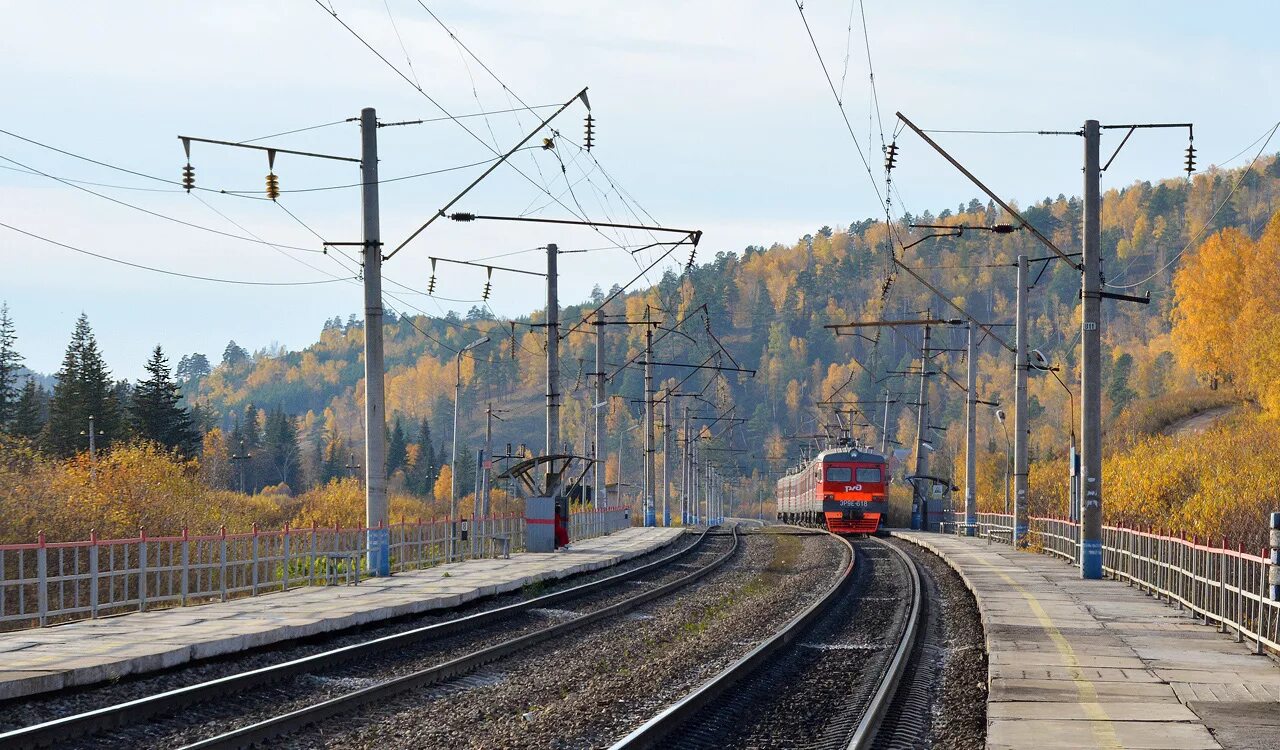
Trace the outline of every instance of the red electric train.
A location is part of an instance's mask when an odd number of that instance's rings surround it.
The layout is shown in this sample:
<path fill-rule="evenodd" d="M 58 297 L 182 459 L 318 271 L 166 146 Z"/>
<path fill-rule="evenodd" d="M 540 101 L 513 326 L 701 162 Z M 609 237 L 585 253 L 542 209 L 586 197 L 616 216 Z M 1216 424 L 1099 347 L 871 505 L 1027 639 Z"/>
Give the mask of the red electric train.
<path fill-rule="evenodd" d="M 886 484 L 888 480 L 888 469 L 885 459 L 878 455 L 847 448 L 823 451 L 797 471 L 782 478 L 777 484 L 777 518 L 782 523 L 823 527 L 836 534 L 874 534 L 879 530 L 882 519 L 887 516 Z"/>

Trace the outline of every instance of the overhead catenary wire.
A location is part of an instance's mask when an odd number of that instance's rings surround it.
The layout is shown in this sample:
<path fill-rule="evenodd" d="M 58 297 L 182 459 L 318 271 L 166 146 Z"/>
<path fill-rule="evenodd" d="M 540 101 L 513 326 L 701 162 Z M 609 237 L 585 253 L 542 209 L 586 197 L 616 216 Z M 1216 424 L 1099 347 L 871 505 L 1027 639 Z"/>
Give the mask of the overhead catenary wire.
<path fill-rule="evenodd" d="M 285 248 L 307 252 L 321 252 L 315 249 L 288 245 L 281 243 L 274 243 L 248 236 L 226 232 L 191 222 L 148 209 L 67 181 L 48 173 L 36 169 L 4 155 L 0 155 L 1 159 L 73 188 L 142 213 L 181 225 L 230 238 L 253 243 Z"/>
<path fill-rule="evenodd" d="M 278 287 L 307 286 L 350 281 L 346 278 L 334 278 L 304 281 L 261 281 L 224 278 L 185 273 L 124 260 L 64 243 L 42 235 L 22 229 L 0 221 L 0 226 L 20 234 L 81 254 L 137 269 L 171 276 L 216 283 L 252 286 L 273 286 Z"/>
<path fill-rule="evenodd" d="M 150 192 L 186 192 L 181 182 L 113 164 L 47 144 L 0 128 L 0 133 L 42 148 L 105 168 L 174 186 L 175 190 L 167 190 L 108 184 L 60 177 L 53 177 L 66 182 Z M 381 185 L 452 172 L 493 163 L 498 157 L 494 157 L 478 161 L 411 174 L 380 179 L 377 184 Z M 197 185 L 192 190 L 263 200 L 267 198 L 253 194 L 262 193 L 261 189 L 248 190 L 204 187 Z M 280 190 L 281 194 L 294 193 L 304 193 L 364 187 L 364 182 L 338 184 Z M 3 168 L 35 175 L 43 174 L 30 168 L 20 169 L 0 165 Z M 528 149 L 541 148 L 531 145 Z"/>
<path fill-rule="evenodd" d="M 1280 127 L 1280 120 L 1270 128 L 1263 144 L 1250 162 L 1240 173 L 1227 194 L 1200 228 L 1188 239 L 1187 243 L 1164 264 L 1149 275 L 1137 281 L 1126 284 L 1103 282 L 1104 286 L 1117 289 L 1127 289 L 1139 286 L 1155 278 L 1172 265 L 1213 226 L 1214 220 L 1230 201 L 1248 174 L 1250 174 Z"/>

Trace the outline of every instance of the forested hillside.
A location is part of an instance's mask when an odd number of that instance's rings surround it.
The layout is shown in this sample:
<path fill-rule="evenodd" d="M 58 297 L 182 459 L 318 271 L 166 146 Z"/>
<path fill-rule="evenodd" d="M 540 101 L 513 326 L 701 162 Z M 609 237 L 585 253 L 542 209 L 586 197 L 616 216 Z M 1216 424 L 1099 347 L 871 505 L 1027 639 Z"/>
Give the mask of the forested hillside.
<path fill-rule="evenodd" d="M 914 280 L 899 272 L 883 295 L 888 267 L 884 223 L 861 218 L 842 228 L 824 227 L 790 245 L 719 252 L 684 276 L 669 271 L 654 288 L 626 294 L 605 311 L 638 319 L 648 306 L 677 321 L 705 302 L 712 328 L 737 362 L 758 372 L 754 378 L 726 375 L 710 390 L 750 421 L 732 433 L 736 446 L 768 446 L 739 459 L 752 469 L 780 468 L 799 455 L 802 441 L 787 440 L 788 435 L 820 432 L 819 424 L 834 421 L 812 405 L 854 375 L 847 392 L 871 401 L 918 387 L 901 379 L 875 384 L 886 372 L 907 369 L 916 355 L 912 343 L 884 330 L 875 342 L 851 336 L 835 337 L 823 325 L 882 315 L 899 318 L 929 309 L 947 318 L 955 315 Z M 1132 291 L 1152 291 L 1151 306 L 1107 304 L 1108 368 L 1105 378 L 1109 413 L 1116 414 L 1132 400 L 1195 385 L 1197 372 L 1177 365 L 1170 333 L 1177 254 L 1191 241 L 1228 226 L 1258 237 L 1280 198 L 1280 159 L 1271 158 L 1244 176 L 1230 200 L 1225 199 L 1242 172 L 1218 171 L 1108 192 L 1104 199 L 1103 246 L 1107 282 L 1117 285 L 1152 277 Z M 464 378 L 462 442 L 474 448 L 480 441 L 484 403 L 510 410 L 496 432 L 496 442 L 539 444 L 543 366 L 541 331 L 523 325 L 542 321 L 540 312 L 518 322 L 512 347 L 510 326 L 475 308 L 464 318 L 395 320 L 387 326 L 388 410 L 414 435 L 423 419 L 430 420 L 436 445 L 448 440 L 452 419 L 453 351 L 484 332 L 495 341 L 461 363 Z M 228 431 L 247 405 L 298 416 L 300 441 L 315 455 L 337 440 L 358 452 L 361 432 L 361 324 L 336 318 L 326 325 L 317 343 L 300 352 L 250 356 L 231 349 L 209 375 L 187 382 L 188 398 L 217 416 Z M 1042 257 L 1048 253 L 1024 232 L 1005 235 L 971 232 L 959 238 L 926 241 L 906 252 L 905 261 L 976 316 L 991 322 L 1012 322 L 1016 255 Z M 1032 266 L 1038 282 L 1030 298 L 1031 344 L 1055 361 L 1068 384 L 1075 380 L 1079 274 L 1059 261 Z M 561 349 L 565 396 L 564 439 L 580 445 L 594 352 L 594 336 L 585 325 Z M 1043 376 L 1032 380 L 1033 457 L 1064 456 L 1068 442 L 1068 398 L 1056 381 Z M 1025 207 L 1024 216 L 1062 247 L 1079 247 L 1080 201 L 1058 195 Z M 1011 399 L 1010 355 L 988 340 L 979 362 L 980 394 L 991 401 Z M 612 381 L 611 436 L 639 415 L 643 373 L 633 366 Z M 990 225 L 1008 219 L 990 204 L 974 200 L 954 208 L 904 218 L 904 223 Z M 639 352 L 644 340 L 640 327 L 606 327 L 606 362 L 620 364 Z M 697 363 L 706 358 L 705 341 L 667 335 L 658 346 L 658 360 Z M 890 439 L 909 444 L 915 426 L 911 408 L 895 403 L 890 410 Z M 944 405 L 938 425 L 958 424 L 963 399 L 940 383 L 933 386 Z M 935 331 L 934 346 L 962 347 L 963 331 Z M 562 321 L 577 322 L 601 297 L 562 311 Z M 960 429 L 948 432 L 943 465 L 957 452 Z M 995 447 L 999 427 L 987 416 L 981 439 Z M 962 380 L 962 357 L 953 353 L 945 367 Z M 659 379 L 683 378 L 688 371 L 659 367 Z M 878 430 L 863 427 L 854 433 L 878 445 Z M 706 323 L 699 312 L 685 326 L 696 334 Z M 907 244 L 924 231 L 895 228 Z M 633 448 L 639 431 L 624 434 L 624 447 Z M 917 344 L 919 332 L 904 330 Z"/>
<path fill-rule="evenodd" d="M 720 251 L 685 272 L 669 270 L 654 287 L 620 294 L 604 311 L 631 319 L 657 316 L 687 335 L 660 335 L 655 360 L 755 369 L 755 376 L 699 371 L 682 386 L 747 420 L 715 438 L 713 446 L 745 450 L 721 455 L 733 472 L 760 480 L 747 493 L 757 499 L 772 475 L 788 467 L 836 417 L 814 405 L 843 386 L 842 397 L 891 402 L 887 415 L 889 447 L 914 445 L 916 379 L 892 376 L 917 364 L 918 329 L 836 337 L 823 325 L 880 317 L 956 314 L 906 273 L 892 273 L 884 221 L 854 217 L 850 224 L 821 228 L 791 244 Z M 1186 406 L 1261 395 L 1264 407 L 1280 401 L 1266 385 L 1278 347 L 1251 349 L 1257 356 L 1233 359 L 1221 344 L 1235 285 L 1262 272 L 1245 270 L 1243 251 L 1258 253 L 1280 197 L 1280 158 L 1267 157 L 1245 170 L 1210 170 L 1192 178 L 1138 183 L 1105 194 L 1103 218 L 1104 273 L 1108 283 L 1151 294 L 1151 305 L 1105 304 L 1104 411 L 1118 447 Z M 290 497 L 358 472 L 363 450 L 362 325 L 354 316 L 327 321 L 316 343 L 300 351 L 248 352 L 231 341 L 222 353 L 189 353 L 176 365 L 176 382 L 203 438 L 199 471 L 205 486 Z M 460 487 L 470 489 L 486 404 L 502 411 L 493 442 L 540 446 L 544 360 L 540 311 L 516 321 L 498 320 L 479 306 L 463 317 L 433 318 L 390 310 L 386 321 L 386 354 L 392 488 L 406 497 L 436 497 L 451 438 L 456 350 L 483 334 L 493 342 L 461 359 Z M 1024 231 L 998 235 L 974 231 L 915 244 L 901 260 L 976 316 L 993 324 L 1013 321 L 1014 262 L 1019 253 L 1041 259 L 1047 252 Z M 1076 388 L 1079 274 L 1059 260 L 1033 263 L 1029 341 L 1057 366 L 1065 383 Z M 629 485 L 638 469 L 640 430 L 630 430 L 641 413 L 642 371 L 636 366 L 618 369 L 643 349 L 641 326 L 605 328 L 605 371 L 617 375 L 610 381 L 608 481 L 618 478 L 618 445 Z M 1030 383 L 1034 503 L 1051 509 L 1065 493 L 1065 462 L 1073 421 L 1067 392 L 1055 379 L 1037 374 Z M 595 341 L 591 325 L 569 333 L 561 349 L 564 440 L 581 447 L 587 425 Z M 68 443 L 44 389 L 33 381 L 24 395 L 18 382 L 1 402 L 9 428 L 55 455 L 74 453 L 80 437 Z M 961 475 L 963 397 L 943 379 L 931 383 L 936 471 Z M 979 414 L 980 498 L 985 506 L 1003 505 L 1005 437 L 989 408 Z M 1079 248 L 1080 200 L 1059 195 L 1020 208 L 1028 220 L 1063 248 Z M 990 203 L 973 200 L 954 208 L 904 217 L 892 231 L 906 245 L 927 233 L 908 223 L 984 226 L 1010 220 Z M 1012 355 L 988 338 L 979 357 L 979 398 L 1012 405 Z M 859 439 L 880 446 L 883 405 L 843 416 Z M 564 331 L 579 321 L 607 296 L 598 289 L 592 298 L 561 310 Z M 933 347 L 960 349 L 965 335 L 959 327 L 934 329 Z M 127 413 L 141 385 L 118 384 L 111 395 Z M 963 356 L 953 351 L 936 362 L 963 381 Z M 690 374 L 687 369 L 658 366 L 658 380 L 668 387 Z M 48 421 L 14 430 L 18 397 L 26 398 L 26 418 Z M 1178 287 L 1191 302 L 1176 307 L 1174 274 L 1194 260 L 1194 274 L 1181 276 Z M 1144 423 L 1134 415 L 1157 397 L 1166 405 Z M 123 426 L 104 438 L 105 445 L 135 435 Z M 1223 384 L 1240 389 L 1225 397 L 1202 392 Z M 1257 312 L 1252 325 L 1266 325 L 1264 311 Z M 1011 328 L 994 331 L 1012 342 Z M 168 380 L 167 364 L 155 380 Z"/>

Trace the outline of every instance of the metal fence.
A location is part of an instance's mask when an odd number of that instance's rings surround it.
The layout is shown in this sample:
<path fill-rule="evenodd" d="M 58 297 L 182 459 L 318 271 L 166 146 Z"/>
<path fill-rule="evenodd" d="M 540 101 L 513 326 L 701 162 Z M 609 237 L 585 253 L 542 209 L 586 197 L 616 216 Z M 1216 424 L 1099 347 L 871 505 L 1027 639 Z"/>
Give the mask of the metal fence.
<path fill-rule="evenodd" d="M 1223 632 L 1232 632 L 1239 643 L 1249 638 L 1258 654 L 1267 649 L 1280 653 L 1280 602 L 1268 597 L 1269 553 L 1251 554 L 1238 545 L 1234 550 L 1223 540 L 1215 545 L 1207 540 L 1191 539 L 1126 527 L 1103 526 L 1103 570 L 1109 576 L 1187 611 Z M 1079 566 L 1080 524 L 1067 518 L 1053 517 L 1031 517 L 1028 544 Z M 978 534 L 992 541 L 1011 543 L 1013 516 L 1005 514 L 978 514 Z"/>
<path fill-rule="evenodd" d="M 248 533 L 204 535 L 148 536 L 142 529 L 136 538 L 48 542 L 42 533 L 34 543 L 0 545 L 0 632 L 129 612 L 218 601 L 318 584 L 353 583 L 369 575 L 366 565 L 367 535 L 366 528 L 316 527 L 263 531 L 256 527 Z M 525 520 L 522 514 L 502 514 L 472 519 L 402 522 L 390 525 L 391 568 L 393 573 L 431 567 L 445 562 L 491 556 L 524 548 Z M 630 525 L 629 512 L 623 507 L 571 512 L 568 530 L 572 541 L 600 536 Z"/>

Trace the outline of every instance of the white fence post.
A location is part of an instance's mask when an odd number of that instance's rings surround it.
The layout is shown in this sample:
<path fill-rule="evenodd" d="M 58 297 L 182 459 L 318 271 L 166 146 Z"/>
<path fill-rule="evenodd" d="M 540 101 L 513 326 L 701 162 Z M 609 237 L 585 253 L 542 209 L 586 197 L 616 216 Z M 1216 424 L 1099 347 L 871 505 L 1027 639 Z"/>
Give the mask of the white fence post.
<path fill-rule="evenodd" d="M 1269 563 L 1267 576 L 1269 585 L 1270 599 L 1274 601 L 1280 601 L 1280 512 L 1272 512 L 1270 516 L 1270 544 Z"/>
<path fill-rule="evenodd" d="M 90 614 L 91 618 L 96 618 L 98 614 L 99 599 L 98 576 L 99 562 L 98 558 L 99 550 L 96 530 L 90 530 L 89 562 L 89 586 Z"/>
<path fill-rule="evenodd" d="M 188 605 L 189 585 L 189 531 L 185 526 L 182 531 L 181 552 L 181 595 L 180 599 L 182 607 Z"/>

